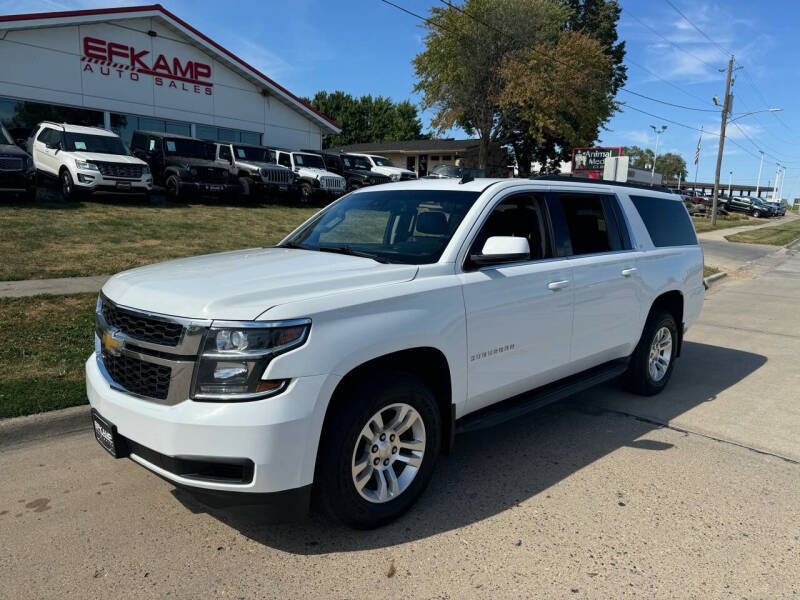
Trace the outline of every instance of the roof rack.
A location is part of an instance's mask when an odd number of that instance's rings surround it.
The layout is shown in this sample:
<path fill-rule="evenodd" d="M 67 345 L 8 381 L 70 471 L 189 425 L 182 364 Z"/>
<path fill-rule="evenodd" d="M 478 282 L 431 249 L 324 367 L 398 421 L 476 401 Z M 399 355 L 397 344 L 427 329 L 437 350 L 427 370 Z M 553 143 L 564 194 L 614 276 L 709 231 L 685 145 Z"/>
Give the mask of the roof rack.
<path fill-rule="evenodd" d="M 567 175 L 540 175 L 536 176 L 531 176 L 530 179 L 544 181 L 559 181 L 573 183 L 583 183 L 605 185 L 609 185 L 635 188 L 666 193 L 673 193 L 666 186 L 660 185 L 652 185 L 637 183 L 625 182 L 621 182 L 574 177 Z"/>

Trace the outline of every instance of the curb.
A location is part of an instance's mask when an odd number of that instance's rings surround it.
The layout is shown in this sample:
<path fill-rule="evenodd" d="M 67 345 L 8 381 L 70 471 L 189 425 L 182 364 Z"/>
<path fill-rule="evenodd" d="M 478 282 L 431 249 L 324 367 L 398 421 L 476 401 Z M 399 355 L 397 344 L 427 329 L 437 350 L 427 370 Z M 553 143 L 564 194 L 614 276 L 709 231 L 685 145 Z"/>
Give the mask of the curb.
<path fill-rule="evenodd" d="M 88 404 L 79 406 L 32 415 L 5 419 L 0 419 L 0 450 L 28 442 L 45 438 L 83 431 L 91 430 L 90 406 Z"/>
<path fill-rule="evenodd" d="M 707 290 L 713 283 L 714 283 L 728 276 L 727 272 L 721 272 L 711 275 L 703 280 Z"/>

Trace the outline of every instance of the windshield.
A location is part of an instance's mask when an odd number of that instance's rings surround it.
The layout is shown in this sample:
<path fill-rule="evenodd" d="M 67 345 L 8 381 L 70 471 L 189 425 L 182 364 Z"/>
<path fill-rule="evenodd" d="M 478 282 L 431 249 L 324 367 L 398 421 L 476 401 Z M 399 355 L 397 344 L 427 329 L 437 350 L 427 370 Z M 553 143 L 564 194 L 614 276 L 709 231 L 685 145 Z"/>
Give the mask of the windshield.
<path fill-rule="evenodd" d="M 295 165 L 325 170 L 325 165 L 321 156 L 310 154 L 293 153 Z"/>
<path fill-rule="evenodd" d="M 119 137 L 107 135 L 95 135 L 70 132 L 66 132 L 64 135 L 66 151 L 74 151 L 89 152 L 120 155 L 128 155 L 129 153 Z"/>
<path fill-rule="evenodd" d="M 383 157 L 377 156 L 369 156 L 372 160 L 377 166 L 386 167 L 395 167 L 390 160 Z"/>
<path fill-rule="evenodd" d="M 209 159 L 213 160 L 215 156 L 215 148 L 213 144 L 207 143 L 199 140 L 180 138 L 167 138 L 165 142 L 166 153 L 185 157 Z"/>
<path fill-rule="evenodd" d="M 366 158 L 354 156 L 343 156 L 342 159 L 346 168 L 351 169 L 371 170 L 371 166 Z"/>
<path fill-rule="evenodd" d="M 234 149 L 236 158 L 258 162 L 274 162 L 274 153 L 271 153 L 268 149 L 264 148 L 245 146 L 235 146 Z"/>
<path fill-rule="evenodd" d="M 0 144 L 13 145 L 13 141 L 11 136 L 5 127 L 1 122 L 0 125 Z"/>
<path fill-rule="evenodd" d="M 336 249 L 373 257 L 381 262 L 409 264 L 425 264 L 437 262 L 453 234 L 467 212 L 479 196 L 481 192 L 426 190 L 396 190 L 392 191 L 369 191 L 349 195 L 317 215 L 281 246 L 312 250 Z"/>

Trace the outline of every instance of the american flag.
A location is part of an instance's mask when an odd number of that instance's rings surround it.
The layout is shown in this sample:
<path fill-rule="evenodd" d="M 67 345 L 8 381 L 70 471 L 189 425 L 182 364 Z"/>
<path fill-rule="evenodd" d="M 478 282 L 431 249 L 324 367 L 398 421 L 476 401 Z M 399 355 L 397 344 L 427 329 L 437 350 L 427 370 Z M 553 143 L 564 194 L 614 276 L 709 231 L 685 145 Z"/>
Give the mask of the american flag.
<path fill-rule="evenodd" d="M 701 134 L 698 140 L 698 142 L 694 160 L 694 164 L 697 165 L 698 163 L 701 149 L 702 133 L 702 126 L 701 129 Z"/>

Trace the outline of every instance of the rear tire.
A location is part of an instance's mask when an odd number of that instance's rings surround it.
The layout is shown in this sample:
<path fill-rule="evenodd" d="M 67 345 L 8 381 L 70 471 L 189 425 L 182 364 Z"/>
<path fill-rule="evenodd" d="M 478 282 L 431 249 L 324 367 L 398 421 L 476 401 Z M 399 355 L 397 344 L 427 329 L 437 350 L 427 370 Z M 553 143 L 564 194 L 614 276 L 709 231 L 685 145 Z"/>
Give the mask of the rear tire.
<path fill-rule="evenodd" d="M 430 479 L 440 450 L 441 438 L 441 418 L 435 396 L 421 380 L 412 374 L 400 372 L 381 372 L 356 382 L 339 393 L 348 395 L 347 401 L 338 403 L 326 422 L 318 453 L 314 493 L 315 504 L 329 515 L 352 527 L 366 529 L 377 527 L 395 519 L 409 509 L 422 493 Z"/>
<path fill-rule="evenodd" d="M 641 338 L 631 357 L 628 369 L 624 376 L 625 386 L 632 392 L 645 396 L 650 396 L 660 393 L 666 386 L 671 376 L 674 367 L 678 343 L 678 331 L 676 322 L 672 314 L 662 309 L 655 309 L 648 318 Z"/>
<path fill-rule="evenodd" d="M 759 210 L 754 210 L 753 213 L 753 217 L 756 218 L 760 218 L 761 214 Z"/>

